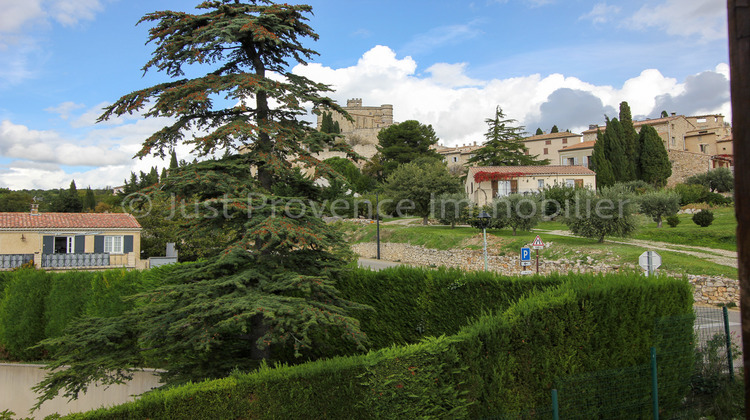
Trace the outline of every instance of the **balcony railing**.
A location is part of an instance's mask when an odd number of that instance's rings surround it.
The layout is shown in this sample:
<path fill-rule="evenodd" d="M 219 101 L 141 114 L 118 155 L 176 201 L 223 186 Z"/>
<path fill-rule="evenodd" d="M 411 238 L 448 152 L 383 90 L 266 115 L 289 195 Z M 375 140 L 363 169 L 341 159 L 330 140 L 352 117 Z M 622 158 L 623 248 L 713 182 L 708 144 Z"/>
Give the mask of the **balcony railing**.
<path fill-rule="evenodd" d="M 34 260 L 34 254 L 4 254 L 0 256 L 0 269 L 13 269 L 22 266 L 22 265 Z"/>
<path fill-rule="evenodd" d="M 110 266 L 110 253 L 79 253 L 77 254 L 42 254 L 42 268 L 68 268 L 91 267 L 101 267 Z"/>

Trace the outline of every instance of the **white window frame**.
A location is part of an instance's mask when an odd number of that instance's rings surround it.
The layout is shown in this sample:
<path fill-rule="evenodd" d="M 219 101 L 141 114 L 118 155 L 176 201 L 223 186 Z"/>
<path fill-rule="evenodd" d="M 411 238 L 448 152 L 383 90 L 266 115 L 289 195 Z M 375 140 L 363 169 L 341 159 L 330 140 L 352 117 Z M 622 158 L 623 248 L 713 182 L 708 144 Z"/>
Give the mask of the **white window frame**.
<path fill-rule="evenodd" d="M 124 237 L 121 235 L 117 236 L 104 236 L 104 252 L 112 254 L 124 254 Z"/>
<path fill-rule="evenodd" d="M 538 188 L 539 190 L 543 190 L 545 186 L 544 179 L 539 179 L 538 182 Z"/>

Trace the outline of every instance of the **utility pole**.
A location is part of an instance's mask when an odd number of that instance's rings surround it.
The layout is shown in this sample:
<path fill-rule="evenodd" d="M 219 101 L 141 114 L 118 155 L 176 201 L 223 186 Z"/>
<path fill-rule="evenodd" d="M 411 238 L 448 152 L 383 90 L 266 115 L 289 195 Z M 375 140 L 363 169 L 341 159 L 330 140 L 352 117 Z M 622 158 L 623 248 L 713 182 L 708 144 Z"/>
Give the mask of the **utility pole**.
<path fill-rule="evenodd" d="M 750 63 L 750 0 L 728 0 L 728 30 L 732 119 L 733 148 L 735 171 L 735 212 L 737 224 L 738 273 L 740 292 L 740 308 L 742 328 L 743 357 L 745 389 L 750 389 L 750 326 L 750 125 Z M 750 400 L 746 394 L 745 403 L 746 412 L 750 414 Z"/>

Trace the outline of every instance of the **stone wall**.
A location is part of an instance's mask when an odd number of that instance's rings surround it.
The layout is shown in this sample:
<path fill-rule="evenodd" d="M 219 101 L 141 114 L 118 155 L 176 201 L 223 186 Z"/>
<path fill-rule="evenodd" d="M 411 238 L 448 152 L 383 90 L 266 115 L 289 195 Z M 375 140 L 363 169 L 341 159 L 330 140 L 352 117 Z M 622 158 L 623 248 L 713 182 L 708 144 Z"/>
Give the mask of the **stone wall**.
<path fill-rule="evenodd" d="M 452 267 L 464 270 L 484 270 L 484 259 L 482 250 L 455 249 L 451 250 L 439 250 L 401 243 L 381 243 L 381 260 L 394 261 L 412 265 L 431 267 Z M 694 302 L 709 304 L 739 303 L 739 281 L 720 276 L 688 275 L 688 279 L 694 287 Z M 539 274 L 548 274 L 555 272 L 599 273 L 641 270 L 636 264 L 609 264 L 589 256 L 582 256 L 555 260 L 539 259 Z M 516 254 L 511 256 L 488 255 L 488 269 L 504 275 L 521 275 L 520 256 Z M 352 244 L 353 251 L 364 258 L 376 258 L 377 251 L 375 242 Z M 532 252 L 532 265 L 527 269 L 536 272 L 536 262 Z M 607 252 L 603 259 L 612 254 Z"/>
<path fill-rule="evenodd" d="M 677 184 L 682 182 L 690 176 L 708 171 L 711 167 L 711 156 L 706 154 L 675 150 L 668 150 L 669 159 L 672 163 L 672 174 L 667 182 L 667 187 L 672 187 Z"/>

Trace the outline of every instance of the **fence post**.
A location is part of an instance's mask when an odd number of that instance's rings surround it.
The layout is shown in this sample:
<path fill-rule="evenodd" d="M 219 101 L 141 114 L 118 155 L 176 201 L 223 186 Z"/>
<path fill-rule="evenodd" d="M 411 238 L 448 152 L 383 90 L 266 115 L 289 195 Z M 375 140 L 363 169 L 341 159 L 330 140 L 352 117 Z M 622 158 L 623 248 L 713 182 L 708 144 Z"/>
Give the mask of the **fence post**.
<path fill-rule="evenodd" d="M 651 365 L 652 387 L 652 396 L 653 416 L 654 420 L 658 420 L 659 418 L 658 390 L 657 370 L 656 351 L 655 347 L 651 347 Z"/>
<path fill-rule="evenodd" d="M 553 420 L 559 420 L 559 413 L 558 394 L 557 389 L 552 389 L 551 391 L 552 403 L 553 416 Z"/>
<path fill-rule="evenodd" d="M 729 374 L 730 381 L 734 382 L 734 375 L 733 358 L 731 346 L 732 345 L 730 331 L 728 314 L 728 310 L 726 306 L 722 306 L 724 326 L 726 341 L 726 345 L 728 362 Z"/>

